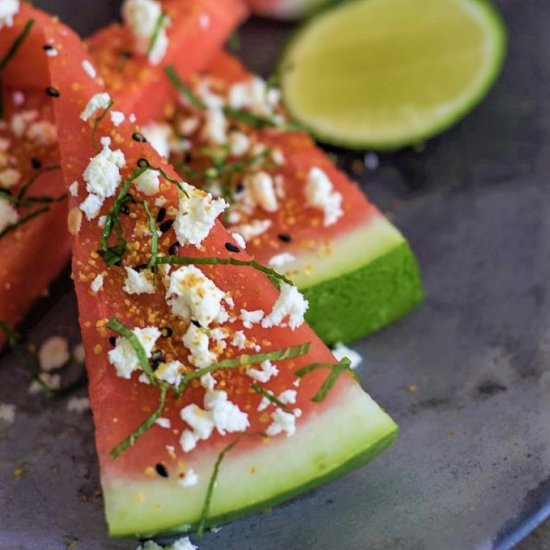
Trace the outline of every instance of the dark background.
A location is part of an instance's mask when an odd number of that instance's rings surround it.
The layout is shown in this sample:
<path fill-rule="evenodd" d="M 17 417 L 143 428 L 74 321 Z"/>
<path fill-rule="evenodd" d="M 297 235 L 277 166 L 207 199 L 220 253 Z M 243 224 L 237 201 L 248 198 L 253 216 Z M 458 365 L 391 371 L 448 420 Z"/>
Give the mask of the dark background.
<path fill-rule="evenodd" d="M 424 306 L 391 328 L 355 345 L 366 359 L 359 373 L 364 385 L 402 426 L 394 448 L 361 470 L 271 512 L 227 525 L 200 541 L 200 549 L 253 550 L 347 549 L 352 550 L 447 550 L 509 548 L 550 513 L 550 319 L 548 288 L 550 269 L 549 165 L 550 159 L 550 4 L 545 0 L 497 0 L 509 29 L 509 52 L 503 75 L 486 101 L 454 129 L 426 144 L 424 150 L 382 155 L 380 167 L 375 171 L 359 170 L 363 155 L 336 150 L 340 166 L 355 174 L 366 192 L 410 238 L 423 269 L 427 297 Z M 112 550 L 135 548 L 132 541 L 109 541 L 105 534 L 90 415 L 66 414 L 66 398 L 51 401 L 27 395 L 28 375 L 6 354 L 0 360 L 0 402 L 18 403 L 16 424 L 0 431 L 0 549 L 58 549 L 77 539 L 77 549 Z M 32 341 L 39 342 L 52 334 L 63 334 L 78 342 L 75 301 L 67 274 L 55 284 L 50 297 L 37 306 L 27 323 Z M 254 69 L 268 75 L 290 26 L 256 19 L 244 25 L 239 55 Z M 38 2 L 86 34 L 116 15 L 118 3 L 105 0 L 89 3 L 43 0 Z M 550 548 L 550 538 L 542 532 L 522 548 Z M 26 469 L 23 479 L 13 479 L 14 465 Z"/>

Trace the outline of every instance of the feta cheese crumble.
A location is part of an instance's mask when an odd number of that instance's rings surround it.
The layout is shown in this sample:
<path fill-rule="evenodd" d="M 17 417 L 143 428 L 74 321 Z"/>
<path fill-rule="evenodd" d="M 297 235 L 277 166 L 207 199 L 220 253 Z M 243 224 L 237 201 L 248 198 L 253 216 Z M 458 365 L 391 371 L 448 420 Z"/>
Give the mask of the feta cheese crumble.
<path fill-rule="evenodd" d="M 254 238 L 259 236 L 266 232 L 272 225 L 272 221 L 268 219 L 262 220 L 254 220 L 247 224 L 238 225 L 233 227 L 232 229 L 242 235 L 242 236 L 246 241 L 250 241 Z"/>
<path fill-rule="evenodd" d="M 180 197 L 178 215 L 175 220 L 174 229 L 177 237 L 180 244 L 192 244 L 198 248 L 204 239 L 207 237 L 215 223 L 216 218 L 229 206 L 223 199 L 214 199 L 209 193 L 201 194 L 191 186 L 184 183 L 183 186 L 189 195 L 188 197 L 181 193 Z"/>
<path fill-rule="evenodd" d="M 183 342 L 184 344 L 190 352 L 188 359 L 196 368 L 203 368 L 215 362 L 217 355 L 209 349 L 210 343 L 208 335 L 205 329 L 200 328 L 191 323 L 183 338 Z"/>
<path fill-rule="evenodd" d="M 92 96 L 88 102 L 84 110 L 80 115 L 81 120 L 87 121 L 95 115 L 99 110 L 103 110 L 109 107 L 111 102 L 111 98 L 109 94 L 105 92 L 101 93 L 98 93 Z"/>
<path fill-rule="evenodd" d="M 207 328 L 214 321 L 224 322 L 227 318 L 222 302 L 226 294 L 221 290 L 194 265 L 180 267 L 170 273 L 169 283 L 166 298 L 174 314 L 188 321 L 192 319 L 198 321 L 201 327 Z"/>
<path fill-rule="evenodd" d="M 262 310 L 249 311 L 241 308 L 239 317 L 242 322 L 245 328 L 251 328 L 253 324 L 257 324 L 263 319 L 265 314 Z"/>
<path fill-rule="evenodd" d="M 151 283 L 152 275 L 150 270 L 145 270 L 137 271 L 129 267 L 125 267 L 126 273 L 127 274 L 123 288 L 124 291 L 128 294 L 153 294 L 155 291 L 155 286 Z"/>
<path fill-rule="evenodd" d="M 78 195 L 79 184 L 78 181 L 74 181 L 69 187 L 69 192 L 72 197 L 77 197 Z"/>
<path fill-rule="evenodd" d="M 308 302 L 298 290 L 295 286 L 282 283 L 280 290 L 280 295 L 274 305 L 272 310 L 262 321 L 262 327 L 269 328 L 274 326 L 285 327 L 284 319 L 288 318 L 288 326 L 293 330 L 302 325 L 304 321 L 304 315 L 308 307 Z"/>
<path fill-rule="evenodd" d="M 90 408 L 89 398 L 85 397 L 71 397 L 67 403 L 67 412 L 82 413 L 88 411 Z"/>
<path fill-rule="evenodd" d="M 95 79 L 97 75 L 96 69 L 94 67 L 90 61 L 86 59 L 82 61 L 82 67 L 83 69 L 90 78 Z"/>
<path fill-rule="evenodd" d="M 104 279 L 104 275 L 102 274 L 98 274 L 92 281 L 90 285 L 91 290 L 95 293 L 99 292 L 103 287 Z"/>
<path fill-rule="evenodd" d="M 250 139 L 245 133 L 237 131 L 231 131 L 228 138 L 229 146 L 229 152 L 231 156 L 239 157 L 245 154 L 249 149 L 251 144 Z"/>
<path fill-rule="evenodd" d="M 156 378 L 169 384 L 178 387 L 181 380 L 181 372 L 183 367 L 182 362 L 175 360 L 165 363 L 161 363 L 155 371 Z"/>
<path fill-rule="evenodd" d="M 232 231 L 231 235 L 232 237 L 240 248 L 244 250 L 245 248 L 246 250 L 246 242 L 242 235 L 238 233 Z"/>
<path fill-rule="evenodd" d="M 290 253 L 284 252 L 286 253 L 281 253 L 271 257 L 269 261 L 269 265 L 273 267 L 282 267 L 294 261 L 296 257 Z"/>
<path fill-rule="evenodd" d="M 260 363 L 260 369 L 255 368 L 251 368 L 247 369 L 246 374 L 253 379 L 261 383 L 265 383 L 269 381 L 272 377 L 277 376 L 279 372 L 278 368 L 272 364 L 271 360 L 267 360 Z"/>
<path fill-rule="evenodd" d="M 173 132 L 171 126 L 166 123 L 157 123 L 153 122 L 143 127 L 141 131 L 151 145 L 160 156 L 168 158 L 170 154 L 170 142 L 173 136 Z"/>
<path fill-rule="evenodd" d="M 40 367 L 43 371 L 51 371 L 60 368 L 70 360 L 70 355 L 68 342 L 65 338 L 58 336 L 53 336 L 44 341 L 41 345 L 38 352 L 38 356 Z"/>
<path fill-rule="evenodd" d="M 244 184 L 248 191 L 253 201 L 264 210 L 267 212 L 275 212 L 278 208 L 278 203 L 273 180 L 270 174 L 260 170 L 259 172 L 247 175 L 244 179 Z"/>
<path fill-rule="evenodd" d="M 333 185 L 325 172 L 317 167 L 312 167 L 308 174 L 306 185 L 306 196 L 309 204 L 314 207 L 322 210 L 324 214 L 323 226 L 330 226 L 337 222 L 343 215 L 343 211 L 341 207 L 342 199 L 342 195 L 338 192 L 334 190 Z"/>
<path fill-rule="evenodd" d="M 350 368 L 355 369 L 363 360 L 362 356 L 356 351 L 352 349 L 340 342 L 335 344 L 332 350 L 333 356 L 339 361 L 347 357 L 351 361 Z"/>
<path fill-rule="evenodd" d="M 139 176 L 134 180 L 134 182 L 138 191 L 148 196 L 158 193 L 160 185 L 160 181 L 159 174 L 156 170 L 147 169 Z"/>
<path fill-rule="evenodd" d="M 110 117 L 113 124 L 117 127 L 121 125 L 124 121 L 125 120 L 125 116 L 123 112 L 119 111 L 111 111 L 110 113 Z"/>
<path fill-rule="evenodd" d="M 288 438 L 294 435 L 296 431 L 296 417 L 294 414 L 286 412 L 278 408 L 271 415 L 272 422 L 265 431 L 268 436 L 274 436 L 284 432 Z"/>
<path fill-rule="evenodd" d="M 149 62 L 154 65 L 158 65 L 164 57 L 167 51 L 169 43 L 166 30 L 170 23 L 168 17 L 164 18 L 155 40 L 151 48 L 151 42 L 160 18 L 163 12 L 161 3 L 153 0 L 125 0 L 122 9 L 122 16 L 125 23 L 130 29 L 134 37 L 136 50 L 143 55 L 148 55 Z"/>
<path fill-rule="evenodd" d="M 17 169 L 11 168 L 6 168 L 0 172 L 0 187 L 4 189 L 8 189 L 16 185 L 20 181 L 21 177 L 21 173 Z"/>
<path fill-rule="evenodd" d="M 12 204 L 4 199 L 0 198 L 0 233 L 6 229 L 10 226 L 16 223 L 19 219 L 17 211 Z"/>
<path fill-rule="evenodd" d="M 118 376 L 125 379 L 130 379 L 133 372 L 142 369 L 137 355 L 129 340 L 124 337 L 118 337 L 114 348 L 108 352 L 108 357 L 109 361 L 115 368 Z M 144 328 L 136 328 L 132 331 L 135 335 L 145 351 L 146 357 L 150 359 L 155 343 L 161 334 L 158 328 L 153 326 L 149 326 Z"/>
<path fill-rule="evenodd" d="M 195 486 L 198 482 L 198 476 L 192 468 L 188 468 L 183 475 L 183 477 L 178 478 L 178 483 L 183 487 L 188 487 Z"/>
<path fill-rule="evenodd" d="M 15 421 L 16 411 L 16 406 L 13 404 L 0 403 L 0 421 L 7 424 L 11 424 Z"/>
<path fill-rule="evenodd" d="M 0 3 L 0 29 L 5 26 L 12 27 L 14 23 L 14 16 L 19 12 L 20 6 L 19 0 L 2 0 Z"/>

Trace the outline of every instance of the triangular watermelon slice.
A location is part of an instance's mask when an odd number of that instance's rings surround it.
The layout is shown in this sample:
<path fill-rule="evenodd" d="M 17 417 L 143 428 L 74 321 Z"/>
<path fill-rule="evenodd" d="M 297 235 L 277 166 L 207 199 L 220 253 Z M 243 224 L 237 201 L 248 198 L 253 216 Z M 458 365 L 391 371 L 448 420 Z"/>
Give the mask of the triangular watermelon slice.
<path fill-rule="evenodd" d="M 25 37 L 17 51 L 0 70 L 5 118 L 0 131 L 0 145 L 7 144 L 10 152 L 0 151 L 0 258 L 0 326 L 12 327 L 21 319 L 38 296 L 47 290 L 49 284 L 68 262 L 70 255 L 70 237 L 66 229 L 67 201 L 14 202 L 13 198 L 32 177 L 33 182 L 28 194 L 54 200 L 67 192 L 59 172 L 47 169 L 57 163 L 57 144 L 46 141 L 51 115 L 51 97 L 42 93 L 48 84 L 47 59 L 58 55 L 57 45 L 43 42 L 43 37 L 35 32 Z M 239 0 L 170 0 L 162 4 L 171 24 L 166 29 L 167 44 L 163 62 L 174 63 L 183 74 L 190 75 L 204 67 L 247 12 Z M 118 90 L 117 105 L 138 116 L 159 116 L 165 100 L 173 91 L 160 64 L 154 65 L 144 56 L 135 53 L 132 38 L 124 29 L 114 26 L 108 30 L 109 48 L 104 45 L 102 33 L 96 37 L 102 53 L 92 62 L 87 57 L 80 68 L 81 78 L 93 78 L 97 73 L 105 74 Z M 6 31 L 0 38 L 0 56 L 5 57 L 14 43 L 22 26 L 10 29 L 6 20 Z M 14 228 L 15 216 L 10 207 L 4 204 L 8 201 L 16 209 L 18 226 Z M 0 347 L 6 337 L 0 329 Z M 21 223 L 39 209 L 40 213 Z M 156 105 L 154 98 L 164 98 Z M 7 193 L 13 195 L 12 199 L 4 198 Z"/>
<path fill-rule="evenodd" d="M 59 55 L 49 58 L 50 92 L 55 91 L 55 108 L 64 178 L 71 195 L 70 224 L 73 235 L 73 275 L 78 296 L 81 323 L 108 523 L 112 535 L 148 535 L 201 528 L 272 505 L 362 464 L 391 443 L 397 430 L 395 424 L 358 386 L 345 361 L 337 364 L 329 350 L 302 320 L 304 302 L 293 286 L 250 260 L 221 225 L 213 219 L 223 204 L 183 183 L 168 164 L 157 155 L 127 118 L 116 127 L 106 113 L 104 90 L 94 79 L 82 77 L 81 70 L 86 54 L 77 36 L 53 18 L 34 27 L 44 41 L 59 45 Z M 38 12 L 25 5 L 17 19 L 16 31 Z"/>

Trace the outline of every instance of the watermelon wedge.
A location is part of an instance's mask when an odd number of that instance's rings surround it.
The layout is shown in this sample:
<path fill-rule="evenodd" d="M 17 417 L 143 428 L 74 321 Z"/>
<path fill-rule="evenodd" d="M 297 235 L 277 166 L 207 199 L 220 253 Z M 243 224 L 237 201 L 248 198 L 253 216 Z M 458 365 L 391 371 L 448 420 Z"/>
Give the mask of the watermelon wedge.
<path fill-rule="evenodd" d="M 9 169 L 5 185 L 0 181 L 0 227 L 0 255 L 8 260 L 0 262 L 0 321 L 12 328 L 21 320 L 36 298 L 46 291 L 50 283 L 70 259 L 70 236 L 67 231 L 67 201 L 55 200 L 67 192 L 59 172 L 48 169 L 58 163 L 57 143 L 45 144 L 44 132 L 55 135 L 51 128 L 51 98 L 43 93 L 49 81 L 46 59 L 57 55 L 59 44 L 42 43 L 43 36 L 31 32 L 1 72 L 6 123 L 0 129 L 1 144 L 9 144 L 11 161 L 7 164 L 6 150 L 0 153 L 0 180 L 3 169 Z M 95 78 L 99 68 L 115 88 L 119 88 L 117 105 L 142 116 L 158 116 L 158 109 L 164 106 L 165 96 L 174 93 L 160 65 L 153 65 L 146 57 L 134 51 L 133 37 L 127 27 L 114 25 L 98 34 L 93 43 L 94 65 L 86 57 L 79 71 L 82 78 Z M 159 5 L 170 24 L 166 29 L 167 46 L 163 60 L 174 63 L 183 74 L 189 75 L 203 68 L 247 12 L 238 0 L 169 0 Z M 14 222 L 14 215 L 6 205 L 6 193 L 16 196 L 30 178 L 37 178 L 32 184 L 30 195 L 43 198 L 42 202 L 20 203 L 26 206 L 17 207 L 19 224 L 15 230 L 1 232 Z M 6 35 L 1 44 L 1 55 L 5 56 L 13 44 Z M 22 224 L 21 220 L 39 209 L 41 214 Z M 19 177 L 15 186 L 10 179 L 16 170 Z M 12 120 L 16 121 L 19 135 L 14 134 Z M 0 330 L 0 348 L 6 336 Z M 162 97 L 163 101 L 157 105 L 153 99 Z M 11 31 L 9 35 L 15 42 L 16 33 Z"/>
<path fill-rule="evenodd" d="M 423 295 L 417 262 L 405 238 L 308 137 L 288 123 L 278 100 L 278 91 L 257 77 L 246 72 L 238 61 L 226 53 L 219 53 L 204 75 L 192 79 L 190 87 L 182 81 L 174 67 L 168 72 L 181 95 L 175 104 L 165 107 L 164 112 L 169 114 L 156 127 L 165 129 L 166 143 L 162 149 L 171 150 L 170 159 L 180 174 L 196 185 L 224 198 L 233 205 L 223 219 L 228 230 L 242 235 L 247 243 L 247 252 L 262 264 L 270 265 L 293 280 L 309 300 L 308 322 L 325 342 L 351 341 L 371 333 L 401 317 L 422 300 Z"/>
<path fill-rule="evenodd" d="M 50 88 L 56 91 L 54 104 L 65 183 L 70 190 L 70 217 L 73 236 L 73 276 L 77 292 L 103 486 L 109 530 L 112 535 L 149 535 L 198 529 L 272 505 L 366 462 L 392 442 L 397 429 L 392 420 L 360 389 L 345 360 L 338 362 L 303 320 L 305 301 L 281 275 L 252 262 L 215 218 L 224 203 L 182 182 L 168 163 L 156 154 L 127 116 L 116 127 L 109 116 L 104 88 L 95 80 L 82 77 L 81 70 L 86 54 L 77 36 L 53 18 L 33 27 L 41 42 L 60 44 L 59 55 L 49 58 Z M 38 11 L 25 4 L 11 29 L 2 29 L 1 40 L 9 41 L 31 17 L 38 19 Z"/>
<path fill-rule="evenodd" d="M 43 69 L 50 49 L 46 42 L 37 42 L 36 35 L 26 35 L 30 28 L 20 27 L 12 35 L 14 40 L 4 42 L 0 52 L 0 77 L 2 81 L 2 119 L 0 123 L 0 258 L 0 319 L 2 327 L 12 327 L 19 321 L 36 298 L 46 290 L 50 282 L 68 262 L 70 255 L 70 242 L 66 234 L 66 219 L 67 207 L 66 192 L 61 180 L 56 130 L 53 123 L 52 98 L 44 93 L 49 80 Z M 25 88 L 25 93 L 13 84 L 25 58 L 25 71 L 36 75 L 32 88 Z M 36 54 L 30 59 L 16 46 L 18 36 L 20 42 Z M 0 329 L 0 348 L 4 342 L 6 334 Z"/>

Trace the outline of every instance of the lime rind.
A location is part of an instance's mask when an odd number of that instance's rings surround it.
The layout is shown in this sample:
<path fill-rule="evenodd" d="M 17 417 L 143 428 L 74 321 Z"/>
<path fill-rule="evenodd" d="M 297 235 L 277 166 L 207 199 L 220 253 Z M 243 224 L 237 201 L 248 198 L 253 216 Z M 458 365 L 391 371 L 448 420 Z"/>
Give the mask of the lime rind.
<path fill-rule="evenodd" d="M 351 149 L 371 149 L 379 151 L 391 151 L 423 142 L 443 132 L 453 126 L 480 103 L 488 94 L 501 72 L 507 52 L 507 34 L 505 24 L 500 14 L 489 0 L 461 0 L 464 9 L 470 10 L 475 16 L 482 21 L 489 52 L 483 67 L 484 71 L 479 75 L 475 85 L 469 86 L 450 106 L 438 105 L 441 110 L 447 108 L 448 115 L 436 117 L 428 117 L 428 122 L 423 125 L 418 125 L 413 131 L 405 130 L 389 137 L 384 137 L 369 135 L 369 128 L 361 128 L 350 132 L 346 135 L 326 128 L 326 124 L 305 115 L 290 101 L 285 90 L 285 74 L 292 66 L 292 53 L 312 27 L 333 14 L 335 10 L 345 9 L 356 3 L 362 3 L 373 0 L 351 0 L 351 2 L 325 8 L 294 32 L 279 60 L 278 71 L 283 93 L 283 100 L 288 113 L 315 137 L 318 141 Z M 331 121 L 331 115 L 327 113 L 326 120 Z"/>

